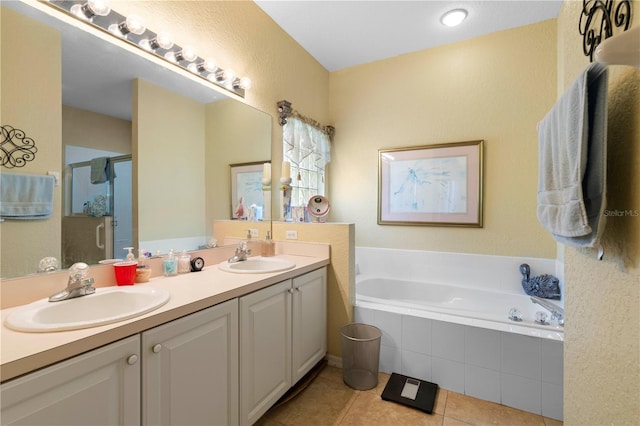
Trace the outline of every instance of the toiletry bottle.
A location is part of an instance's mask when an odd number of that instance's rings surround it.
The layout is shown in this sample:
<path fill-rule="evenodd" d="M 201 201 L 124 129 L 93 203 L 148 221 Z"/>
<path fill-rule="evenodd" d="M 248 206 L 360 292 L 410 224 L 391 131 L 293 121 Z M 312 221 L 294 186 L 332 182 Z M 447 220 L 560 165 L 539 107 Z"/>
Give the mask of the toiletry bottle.
<path fill-rule="evenodd" d="M 275 255 L 275 244 L 273 240 L 271 239 L 271 235 L 270 231 L 267 231 L 265 241 L 263 242 L 262 249 L 262 256 L 265 257 L 270 257 Z"/>
<path fill-rule="evenodd" d="M 138 266 L 136 267 L 140 269 L 145 268 L 147 268 L 148 264 L 147 262 L 147 258 L 145 255 L 145 250 L 143 249 L 139 249 Z"/>
<path fill-rule="evenodd" d="M 164 276 L 173 276 L 177 275 L 177 265 L 178 263 L 177 258 L 174 254 L 174 252 L 172 248 L 167 255 L 163 260 Z"/>
<path fill-rule="evenodd" d="M 186 273 L 190 272 L 191 266 L 190 261 L 191 263 L 191 258 L 189 254 L 188 254 L 186 250 L 183 250 L 178 260 L 178 273 L 183 274 L 181 273 Z"/>
<path fill-rule="evenodd" d="M 132 251 L 133 251 L 133 247 L 124 247 L 124 250 L 128 250 L 128 254 L 126 256 L 126 261 L 132 261 L 136 260 L 135 257 L 135 256 Z"/>

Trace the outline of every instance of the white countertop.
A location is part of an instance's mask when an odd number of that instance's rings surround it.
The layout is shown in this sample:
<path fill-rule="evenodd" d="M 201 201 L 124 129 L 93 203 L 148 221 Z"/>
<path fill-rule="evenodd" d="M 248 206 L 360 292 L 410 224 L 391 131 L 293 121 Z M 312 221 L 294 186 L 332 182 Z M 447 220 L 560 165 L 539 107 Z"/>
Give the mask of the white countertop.
<path fill-rule="evenodd" d="M 18 332 L 5 327 L 4 322 L 7 315 L 18 307 L 0 310 L 2 320 L 0 358 L 1 381 L 5 381 L 115 341 L 144 331 L 192 313 L 294 277 L 301 275 L 329 264 L 329 256 L 314 257 L 293 255 L 278 255 L 295 263 L 297 267 L 284 272 L 265 274 L 237 274 L 220 271 L 216 265 L 207 266 L 202 271 L 170 277 L 157 277 L 144 284 L 134 284 L 138 286 L 152 286 L 168 290 L 171 294 L 171 298 L 166 304 L 151 312 L 128 320 L 101 326 L 77 330 L 46 333 L 34 333 Z"/>

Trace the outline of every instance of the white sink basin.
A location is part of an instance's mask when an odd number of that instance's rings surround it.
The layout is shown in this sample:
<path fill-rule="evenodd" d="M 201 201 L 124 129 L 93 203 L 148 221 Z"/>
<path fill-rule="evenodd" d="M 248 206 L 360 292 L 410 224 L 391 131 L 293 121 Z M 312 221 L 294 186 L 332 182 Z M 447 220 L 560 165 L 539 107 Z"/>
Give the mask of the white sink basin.
<path fill-rule="evenodd" d="M 224 262 L 218 265 L 218 268 L 224 271 L 228 272 L 246 274 L 254 274 L 279 272 L 291 269 L 295 267 L 295 263 L 285 259 L 274 257 L 251 257 L 246 260 L 234 263 Z"/>
<path fill-rule="evenodd" d="M 170 298 L 170 293 L 163 289 L 147 286 L 97 288 L 94 294 L 57 302 L 50 302 L 46 298 L 21 307 L 13 311 L 7 316 L 5 323 L 7 327 L 18 331 L 33 332 L 52 332 L 88 328 L 120 321 L 138 316 L 152 311 L 165 304 Z"/>

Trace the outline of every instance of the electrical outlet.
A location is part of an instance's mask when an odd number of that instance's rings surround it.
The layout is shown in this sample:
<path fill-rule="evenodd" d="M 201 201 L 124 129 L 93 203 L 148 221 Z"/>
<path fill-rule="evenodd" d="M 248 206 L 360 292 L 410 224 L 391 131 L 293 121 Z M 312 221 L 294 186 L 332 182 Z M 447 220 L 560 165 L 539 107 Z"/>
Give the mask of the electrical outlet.
<path fill-rule="evenodd" d="M 293 230 L 287 230 L 285 234 L 286 239 L 294 239 L 294 240 L 298 238 L 297 231 Z"/>
<path fill-rule="evenodd" d="M 251 238 L 259 238 L 259 230 L 257 229 L 249 229 L 249 231 Z"/>

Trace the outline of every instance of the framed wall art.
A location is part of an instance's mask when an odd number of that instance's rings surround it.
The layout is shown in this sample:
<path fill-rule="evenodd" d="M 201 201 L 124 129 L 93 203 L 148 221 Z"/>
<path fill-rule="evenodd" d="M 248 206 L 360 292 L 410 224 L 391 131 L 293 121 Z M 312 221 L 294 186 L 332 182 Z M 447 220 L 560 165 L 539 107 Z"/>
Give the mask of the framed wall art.
<path fill-rule="evenodd" d="M 422 146 L 379 150 L 378 199 L 378 225 L 416 225 L 439 226 L 483 227 L 482 205 L 483 183 L 483 140 L 438 144 Z"/>
<path fill-rule="evenodd" d="M 261 220 L 262 216 L 261 212 L 264 206 L 262 183 L 264 165 L 271 162 L 267 161 L 255 162 L 230 165 L 231 199 L 231 219 L 249 219 L 252 214 L 258 217 L 253 217 L 252 220 Z M 251 206 L 256 206 L 253 210 Z"/>

